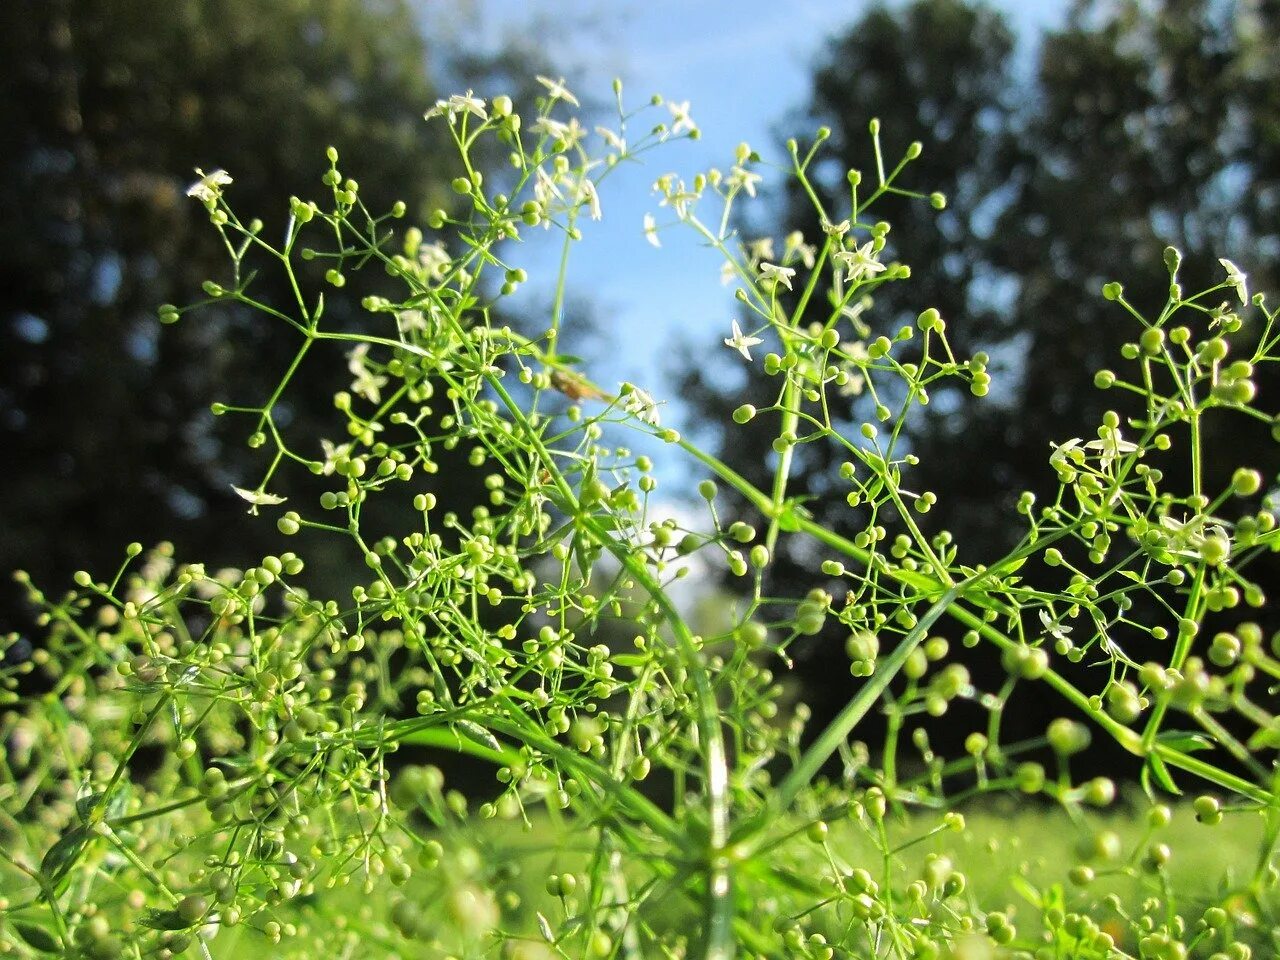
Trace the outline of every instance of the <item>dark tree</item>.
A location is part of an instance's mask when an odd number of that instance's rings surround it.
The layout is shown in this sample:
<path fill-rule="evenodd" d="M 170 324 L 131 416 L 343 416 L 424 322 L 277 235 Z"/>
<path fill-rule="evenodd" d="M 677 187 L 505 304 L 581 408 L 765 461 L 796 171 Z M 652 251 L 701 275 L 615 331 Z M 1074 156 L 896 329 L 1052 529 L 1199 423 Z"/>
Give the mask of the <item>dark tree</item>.
<path fill-rule="evenodd" d="M 41 584 L 58 590 L 75 567 L 104 572 L 118 562 L 125 542 L 171 539 L 188 559 L 242 563 L 257 559 L 275 531 L 269 518 L 249 521 L 229 484 L 256 484 L 263 458 L 244 446 L 244 423 L 224 425 L 207 412 L 212 399 L 262 403 L 296 349 L 296 337 L 231 309 L 203 312 L 160 334 L 156 306 L 197 300 L 203 279 L 226 279 L 227 259 L 201 205 L 184 196 L 195 167 L 228 169 L 236 179 L 230 194 L 244 217 L 261 216 L 273 237 L 283 230 L 289 195 L 320 198 L 327 144 L 341 150 L 343 170 L 365 184 L 362 195 L 373 210 L 405 200 L 411 222 L 446 200 L 449 170 L 422 110 L 436 97 L 428 73 L 433 60 L 407 0 L 282 0 L 263 4 L 252 0 L 15 0 L 0 11 L 0 124 L 0 380 L 0 447 L 9 466 L 0 508 L 0 569 L 27 568 Z M 332 426 L 330 397 L 344 363 L 328 356 L 307 379 L 289 429 L 305 446 Z M 336 323 L 362 323 L 356 294 L 346 299 L 331 292 L 328 316 Z M 288 303 L 279 278 L 264 275 L 255 286 L 259 297 Z M 5 588 L 0 624 L 21 622 L 13 594 Z"/>
<path fill-rule="evenodd" d="M 976 563 L 1001 556 L 1024 528 L 1012 505 L 1024 489 L 1045 496 L 1057 487 L 1048 463 L 1049 441 L 1089 435 L 1105 409 L 1129 412 L 1123 396 L 1094 389 L 1093 371 L 1118 364 L 1120 346 L 1137 332 L 1117 306 L 1099 295 L 1103 282 L 1119 279 L 1138 308 L 1159 311 L 1169 287 L 1162 249 L 1172 243 L 1184 252 L 1183 284 L 1194 290 L 1222 279 L 1217 257 L 1230 257 L 1250 273 L 1252 289 L 1274 288 L 1280 239 L 1280 66 L 1270 42 L 1280 25 L 1277 5 L 1224 2 L 1100 2 L 1077 2 L 1062 30 L 1043 36 L 1033 77 L 1015 76 L 1012 36 L 1001 14 L 965 0 L 919 0 L 905 8 L 875 8 L 833 42 L 815 72 L 810 103 L 795 135 L 806 139 L 820 123 L 833 130 L 821 191 L 828 202 L 842 191 L 845 169 L 873 170 L 867 121 L 880 116 L 886 153 L 897 158 L 913 139 L 924 143 L 924 155 L 909 168 L 907 187 L 945 192 L 950 203 L 942 214 L 919 202 L 886 203 L 875 216 L 892 222 L 889 254 L 913 266 L 911 282 L 885 286 L 863 317 L 872 337 L 893 332 L 927 306 L 937 307 L 948 321 L 948 335 L 961 352 L 989 351 L 995 383 L 982 403 L 956 392 L 935 394 L 927 415 L 912 422 L 907 442 L 922 461 L 910 478 L 913 489 L 935 491 L 941 499 L 924 521 L 926 532 L 952 531 L 964 557 Z M 842 662 L 840 637 L 827 637 L 801 661 L 804 693 L 820 717 L 844 702 L 854 682 L 833 683 Z M 704 365 L 684 376 L 688 395 L 718 423 L 744 399 L 766 406 L 774 400 L 763 375 L 727 396 Z M 766 489 L 773 467 L 767 421 L 759 431 L 736 429 L 720 451 L 732 466 Z M 1210 489 L 1221 490 L 1240 461 L 1259 467 L 1273 484 L 1280 462 L 1267 424 L 1232 439 L 1242 456 L 1205 478 Z M 838 490 L 836 455 L 815 445 L 798 450 L 791 494 Z M 811 585 L 814 559 L 781 552 L 771 573 L 782 591 Z M 797 190 L 783 197 L 783 229 L 821 235 L 808 201 Z M 832 496 L 819 520 L 846 535 L 859 531 L 868 519 Z M 1049 696 L 1018 710 L 1024 733 L 1038 733 L 1057 707 Z M 855 397 L 846 415 L 850 424 L 870 419 L 869 401 Z M 987 687 L 1000 667 L 989 659 L 971 664 Z M 1280 387 L 1273 370 L 1259 373 L 1261 390 Z M 1177 476 L 1177 450 L 1166 467 Z"/>

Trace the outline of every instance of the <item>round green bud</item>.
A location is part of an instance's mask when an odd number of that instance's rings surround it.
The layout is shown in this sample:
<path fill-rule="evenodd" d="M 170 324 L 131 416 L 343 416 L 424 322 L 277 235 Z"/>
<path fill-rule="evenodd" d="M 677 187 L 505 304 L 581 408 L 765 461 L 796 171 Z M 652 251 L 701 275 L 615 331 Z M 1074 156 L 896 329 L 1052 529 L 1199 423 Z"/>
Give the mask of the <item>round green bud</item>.
<path fill-rule="evenodd" d="M 181 899 L 175 908 L 176 915 L 190 927 L 200 921 L 208 911 L 208 903 L 204 897 L 197 895 L 190 895 Z"/>
<path fill-rule="evenodd" d="M 1241 467 L 1233 473 L 1232 483 L 1233 491 L 1240 496 L 1252 496 L 1260 490 L 1262 483 L 1262 478 L 1259 471 Z"/>
<path fill-rule="evenodd" d="M 1217 566 L 1229 559 L 1231 548 L 1230 541 L 1223 535 L 1213 535 L 1204 538 L 1200 546 L 1199 552 L 1203 561 L 1212 566 Z"/>
<path fill-rule="evenodd" d="M 1047 728 L 1046 735 L 1050 745 L 1057 753 L 1066 756 L 1081 752 L 1089 746 L 1091 738 L 1088 728 L 1077 722 L 1064 718 L 1060 718 L 1051 722 Z"/>
<path fill-rule="evenodd" d="M 932 331 L 939 328 L 942 322 L 942 319 L 938 310 L 931 307 L 920 313 L 917 319 L 917 325 L 921 331 Z"/>
<path fill-rule="evenodd" d="M 1145 329 L 1139 339 L 1139 345 L 1144 352 L 1150 355 L 1156 355 L 1160 353 L 1163 348 L 1165 337 L 1164 331 L 1157 327 Z"/>
<path fill-rule="evenodd" d="M 1193 809 L 1198 822 L 1208 825 L 1215 825 L 1221 822 L 1223 816 L 1220 803 L 1216 798 L 1208 795 L 1203 795 L 1196 798 L 1193 803 Z"/>

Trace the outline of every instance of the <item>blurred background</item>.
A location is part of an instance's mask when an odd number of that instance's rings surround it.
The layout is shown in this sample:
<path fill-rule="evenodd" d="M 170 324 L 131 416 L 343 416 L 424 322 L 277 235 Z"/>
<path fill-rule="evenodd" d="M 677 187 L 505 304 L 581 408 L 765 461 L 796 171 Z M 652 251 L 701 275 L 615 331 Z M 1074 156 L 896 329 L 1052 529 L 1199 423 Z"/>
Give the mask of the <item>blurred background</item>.
<path fill-rule="evenodd" d="M 450 159 L 421 113 L 436 97 L 471 87 L 484 96 L 527 93 L 534 72 L 562 76 L 604 123 L 612 78 L 620 75 L 632 104 L 657 92 L 690 105 L 703 134 L 609 180 L 603 217 L 570 263 L 579 353 L 596 381 L 632 380 L 665 400 L 663 420 L 707 444 L 754 481 L 769 469 L 770 424 L 721 437 L 730 409 L 767 392 L 720 343 L 735 312 L 714 254 L 671 231 L 655 251 L 640 232 L 656 176 L 728 163 L 740 139 L 780 164 L 785 137 L 833 129 L 821 187 L 831 190 L 848 167 L 870 168 L 868 118 L 880 116 L 889 155 L 920 139 L 925 155 L 910 169 L 911 186 L 948 195 L 948 209 L 886 202 L 894 255 L 913 265 L 913 283 L 889 286 L 865 318 L 875 336 L 936 305 L 959 352 L 989 351 L 996 383 L 986 401 L 941 392 L 910 433 L 922 463 L 916 484 L 941 495 L 928 528 L 953 530 L 968 559 L 991 558 L 1018 536 L 1012 502 L 1021 490 L 1049 490 L 1048 439 L 1087 435 L 1114 397 L 1092 390 L 1092 371 L 1113 363 L 1129 329 L 1097 292 L 1104 280 L 1121 279 L 1132 302 L 1157 310 L 1165 297 L 1164 244 L 1184 250 L 1188 288 L 1220 278 L 1216 257 L 1230 257 L 1250 275 L 1250 289 L 1275 289 L 1280 236 L 1280 3 L 1275 0 L 1086 0 L 859 2 L 726 2 L 290 0 L 9 0 L 0 15 L 0 457 L 0 569 L 24 568 L 52 594 L 68 587 L 72 570 L 114 571 L 127 541 L 173 540 L 179 557 L 215 564 L 254 563 L 278 541 L 272 520 L 247 518 L 230 485 L 254 485 L 263 465 L 239 429 L 208 414 L 212 400 L 258 402 L 294 351 L 293 339 L 229 308 L 160 331 L 155 306 L 194 300 L 204 279 L 223 277 L 227 263 L 201 207 L 184 196 L 195 166 L 232 172 L 237 210 L 282 224 L 288 195 L 315 196 L 331 143 L 375 209 L 402 198 L 413 217 L 449 201 Z M 851 686 L 837 637 L 799 661 L 794 684 L 820 717 L 844 701 Z M 746 237 L 819 230 L 779 175 L 738 225 Z M 290 431 L 319 441 L 345 371 L 340 360 L 295 393 Z M 1276 478 L 1275 444 L 1264 429 L 1230 438 L 1235 457 L 1210 484 L 1245 462 Z M 558 255 L 534 237 L 521 255 L 533 279 L 510 307 L 535 316 L 550 287 L 537 277 Z M 805 447 L 795 492 L 826 491 L 839 464 Z M 777 591 L 813 586 L 813 558 L 782 553 L 771 574 Z M 304 548 L 318 590 L 342 589 L 347 558 Z M 31 627 L 20 592 L 6 581 L 0 589 L 0 632 Z M 706 570 L 695 598 L 709 618 L 728 603 L 733 585 Z M 484 495 L 441 471 L 440 498 L 461 511 Z M 838 498 L 821 520 L 846 533 L 866 522 Z M 677 464 L 663 466 L 664 489 L 691 489 L 697 475 Z M 361 324 L 356 296 L 328 308 L 342 323 Z M 1055 705 L 1029 706 L 1028 729 L 1041 729 Z M 868 418 L 856 396 L 846 414 L 850 424 Z M 1263 393 L 1277 386 L 1271 370 L 1258 378 Z"/>

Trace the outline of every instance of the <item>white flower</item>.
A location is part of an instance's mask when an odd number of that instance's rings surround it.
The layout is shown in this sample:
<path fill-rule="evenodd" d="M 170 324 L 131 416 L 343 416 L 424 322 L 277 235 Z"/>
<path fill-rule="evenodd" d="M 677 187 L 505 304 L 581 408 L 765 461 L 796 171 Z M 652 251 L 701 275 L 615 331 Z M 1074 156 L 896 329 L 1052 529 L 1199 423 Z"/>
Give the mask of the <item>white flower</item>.
<path fill-rule="evenodd" d="M 686 130 L 692 132 L 697 130 L 697 126 L 689 116 L 690 102 L 686 100 L 682 102 L 668 102 L 667 106 L 673 117 L 671 133 L 677 135 Z"/>
<path fill-rule="evenodd" d="M 447 271 L 448 267 L 452 264 L 452 260 L 447 249 L 442 242 L 437 241 L 429 244 L 422 244 L 418 251 L 418 260 L 426 274 L 439 280 Z"/>
<path fill-rule="evenodd" d="M 800 231 L 793 231 L 784 239 L 784 262 L 794 254 L 798 255 L 801 261 L 808 270 L 813 268 L 816 257 L 816 247 L 805 243 L 803 235 Z"/>
<path fill-rule="evenodd" d="M 567 147 L 575 145 L 587 135 L 587 131 L 580 124 L 576 118 L 572 118 L 567 122 L 558 121 L 548 117 L 540 117 L 530 128 L 532 132 L 550 136 L 554 140 L 563 141 Z"/>
<path fill-rule="evenodd" d="M 845 282 L 855 282 L 864 277 L 870 278 L 887 268 L 876 259 L 872 241 L 867 242 L 851 251 L 843 250 L 834 254 L 833 258 L 845 267 Z"/>
<path fill-rule="evenodd" d="M 610 148 L 621 153 L 626 153 L 626 142 L 624 138 L 609 128 L 602 126 L 596 126 L 595 130 L 606 142 Z"/>
<path fill-rule="evenodd" d="M 232 485 L 233 491 L 252 505 L 249 512 L 256 515 L 258 507 L 264 505 L 277 505 L 283 503 L 287 498 L 262 491 L 252 491 Z"/>
<path fill-rule="evenodd" d="M 454 95 L 449 98 L 449 106 L 452 112 L 468 112 L 483 120 L 487 120 L 487 116 L 484 99 L 473 96 L 472 90 L 468 90 L 464 95 Z"/>
<path fill-rule="evenodd" d="M 642 422 L 655 426 L 660 426 L 659 419 L 658 404 L 648 392 L 632 384 L 622 383 L 620 392 L 623 397 L 623 405 L 625 410 L 633 415 Z"/>
<path fill-rule="evenodd" d="M 1083 444 L 1085 449 L 1100 451 L 1098 457 L 1102 469 L 1108 469 L 1116 458 L 1137 451 L 1139 447 L 1135 443 L 1122 439 L 1119 429 L 1113 429 L 1108 432 L 1107 437 L 1091 440 Z"/>
<path fill-rule="evenodd" d="M 1248 297 L 1246 281 L 1248 276 L 1243 272 L 1230 260 L 1223 258 L 1219 258 L 1219 262 L 1227 273 L 1227 283 L 1234 288 L 1242 304 L 1246 304 Z"/>
<path fill-rule="evenodd" d="M 659 206 L 671 206 L 681 221 L 686 218 L 690 204 L 700 199 L 700 193 L 695 190 L 689 190 L 683 180 L 676 180 L 670 175 L 665 175 L 654 183 L 654 190 L 662 192 L 662 198 L 659 202 Z"/>
<path fill-rule="evenodd" d="M 579 185 L 578 196 L 579 202 L 587 204 L 591 219 L 599 221 L 602 217 L 601 208 L 597 189 L 595 183 L 588 177 L 584 177 Z"/>
<path fill-rule="evenodd" d="M 424 118 L 429 119 L 446 114 L 451 123 L 459 113 L 465 112 L 473 114 L 482 120 L 487 120 L 487 114 L 484 100 L 474 96 L 472 90 L 468 90 L 465 94 L 455 94 L 447 100 L 438 100 L 435 105 L 424 114 Z"/>
<path fill-rule="evenodd" d="M 207 204 L 215 203 L 220 196 L 223 187 L 232 183 L 233 179 L 224 169 L 217 169 L 206 175 L 200 168 L 196 168 L 195 172 L 201 178 L 191 185 L 185 194 Z"/>
<path fill-rule="evenodd" d="M 359 343 L 348 355 L 348 368 L 354 379 L 351 388 L 353 392 L 372 403 L 380 403 L 380 388 L 388 382 L 386 377 L 376 375 L 368 369 L 367 364 L 368 343 Z"/>
<path fill-rule="evenodd" d="M 756 186 L 764 179 L 761 175 L 739 166 L 731 167 L 730 175 L 726 181 L 729 187 L 743 190 L 753 199 L 756 195 Z"/>
<path fill-rule="evenodd" d="M 575 106 L 580 106 L 578 99 L 565 85 L 565 81 L 563 77 L 557 80 L 553 80 L 547 77 L 539 75 L 535 79 L 548 90 L 549 95 L 552 100 L 562 100 Z"/>
<path fill-rule="evenodd" d="M 769 261 L 774 258 L 774 249 L 772 237 L 765 236 L 749 242 L 747 246 L 748 254 L 750 258 L 753 262 L 764 260 Z"/>
<path fill-rule="evenodd" d="M 752 360 L 748 348 L 763 342 L 759 337 L 744 335 L 736 319 L 732 323 L 732 337 L 723 339 L 724 344 L 736 350 L 748 361 Z"/>
<path fill-rule="evenodd" d="M 1072 632 L 1072 628 L 1061 623 L 1052 617 L 1047 610 L 1042 608 L 1039 612 L 1039 618 L 1047 634 L 1058 640 L 1069 642 L 1067 635 Z"/>
<path fill-rule="evenodd" d="M 353 445 L 349 443 L 338 446 L 334 444 L 330 440 L 322 438 L 321 443 L 324 456 L 322 467 L 322 475 L 329 476 L 333 474 L 336 468 L 336 463 L 339 457 L 348 455 Z"/>
<path fill-rule="evenodd" d="M 851 226 L 850 220 L 846 219 L 838 223 L 832 223 L 824 218 L 821 224 L 822 229 L 827 235 L 835 237 L 841 237 L 848 232 Z"/>
<path fill-rule="evenodd" d="M 643 220 L 643 229 L 646 240 L 650 244 L 656 248 L 660 248 L 661 244 L 657 235 L 657 227 L 655 219 L 652 215 L 645 213 Z"/>
<path fill-rule="evenodd" d="M 792 268 L 783 267 L 763 261 L 759 266 L 762 281 L 770 283 L 775 289 L 778 284 L 785 286 L 788 290 L 792 289 L 791 279 L 797 272 Z"/>

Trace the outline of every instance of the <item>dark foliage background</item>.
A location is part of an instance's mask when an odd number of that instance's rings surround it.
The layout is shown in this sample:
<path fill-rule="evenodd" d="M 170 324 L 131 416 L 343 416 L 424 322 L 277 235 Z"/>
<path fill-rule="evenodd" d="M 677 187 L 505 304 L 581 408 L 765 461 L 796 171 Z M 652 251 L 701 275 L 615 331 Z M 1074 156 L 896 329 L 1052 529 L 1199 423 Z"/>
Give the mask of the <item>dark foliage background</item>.
<path fill-rule="evenodd" d="M 995 380 L 990 397 L 978 403 L 963 388 L 932 392 L 929 414 L 912 423 L 909 446 L 923 461 L 908 479 L 912 489 L 937 492 L 939 503 L 922 521 L 926 533 L 951 530 L 969 563 L 998 559 L 1026 528 L 1013 506 L 1020 491 L 1031 490 L 1044 502 L 1056 488 L 1048 441 L 1090 436 L 1107 408 L 1126 413 L 1125 397 L 1093 388 L 1093 371 L 1121 365 L 1120 346 L 1137 335 L 1127 315 L 1099 295 L 1103 282 L 1120 279 L 1131 302 L 1157 313 L 1169 288 L 1161 251 L 1170 243 L 1184 251 L 1183 288 L 1194 291 L 1222 279 L 1217 257 L 1230 257 L 1249 273 L 1251 290 L 1276 290 L 1280 231 L 1280 4 L 1269 2 L 1079 0 L 1062 29 L 1044 36 L 1030 71 L 1021 62 L 1008 19 L 987 5 L 959 0 L 919 0 L 902 6 L 874 8 L 831 43 L 815 71 L 807 110 L 788 125 L 804 143 L 820 123 L 834 131 L 819 193 L 828 204 L 848 190 L 842 175 L 851 166 L 875 176 L 868 121 L 879 116 L 889 164 L 915 139 L 925 144 L 904 185 L 948 195 L 947 209 L 889 196 L 873 216 L 893 223 L 887 259 L 901 259 L 914 269 L 910 283 L 885 286 L 863 318 L 874 336 L 891 335 L 928 305 L 940 309 L 959 354 L 989 351 Z M 738 403 L 773 404 L 776 384 L 753 364 L 748 381 L 726 388 L 725 366 L 700 362 L 684 371 L 683 388 L 705 423 L 725 422 Z M 843 635 L 805 645 L 799 666 L 799 695 L 813 705 L 818 723 L 838 710 L 859 682 L 848 677 Z M 1207 463 L 1206 489 L 1222 490 L 1241 463 L 1259 468 L 1274 488 L 1280 457 L 1267 425 L 1246 432 L 1231 418 L 1233 434 L 1209 434 L 1206 443 L 1230 456 Z M 719 454 L 764 490 L 771 482 L 776 421 L 764 417 L 721 438 Z M 838 450 L 818 444 L 798 449 L 790 495 L 840 490 Z M 1037 735 L 1065 705 L 1029 689 L 1006 715 L 1009 739 Z M 797 190 L 777 199 L 784 228 L 761 221 L 742 224 L 746 236 L 800 229 L 810 238 L 822 236 L 808 199 Z M 813 584 L 816 561 L 787 551 L 784 545 L 770 571 L 773 590 L 786 594 Z M 817 501 L 817 519 L 847 536 L 863 529 L 869 518 L 836 495 Z M 934 724 L 933 744 L 954 751 L 980 717 L 948 716 Z M 1003 672 L 992 652 L 980 648 L 967 655 L 979 689 L 996 690 Z M 874 418 L 865 395 L 845 410 L 850 425 Z M 1264 588 L 1280 588 L 1280 566 L 1250 571 Z M 1141 663 L 1144 650 L 1133 637 L 1114 638 Z M 1280 386 L 1275 370 L 1258 377 L 1263 396 Z M 1170 476 L 1187 476 L 1175 453 L 1164 466 Z M 1258 615 L 1237 609 L 1228 623 Z M 1271 612 L 1267 632 L 1280 626 Z"/>
<path fill-rule="evenodd" d="M 0 10 L 0 192 L 0 447 L 10 465 L 0 503 L 0 569 L 26 568 L 48 590 L 61 590 L 77 567 L 106 574 L 120 562 L 125 543 L 174 540 L 180 557 L 240 565 L 257 561 L 279 540 L 272 521 L 249 522 L 230 484 L 256 486 L 264 458 L 243 445 L 250 426 L 208 413 L 211 400 L 260 404 L 275 385 L 298 346 L 296 335 L 234 308 L 207 309 L 160 335 L 156 306 L 198 300 L 203 279 L 227 280 L 228 259 L 201 206 L 184 195 L 197 167 L 232 170 L 237 212 L 264 219 L 268 236 L 283 232 L 289 196 L 321 197 L 326 145 L 334 144 L 374 211 L 404 199 L 416 221 L 451 198 L 438 128 L 422 123 L 422 110 L 434 100 L 433 70 L 462 69 L 429 49 L 406 0 L 173 0 L 14 0 Z M 311 363 L 293 387 L 288 435 L 297 448 L 316 452 L 346 367 L 337 352 Z M 327 317 L 336 324 L 363 324 L 362 289 L 327 293 Z M 314 583 L 338 584 L 348 557 L 333 549 L 308 551 Z M 18 592 L 5 580 L 0 629 L 25 623 Z M 265 302 L 290 303 L 282 278 L 264 271 L 254 287 Z M 463 505 L 471 491 L 449 488 L 451 472 L 441 471 L 441 499 Z M 283 472 L 280 486 L 292 496 L 297 472 Z"/>

